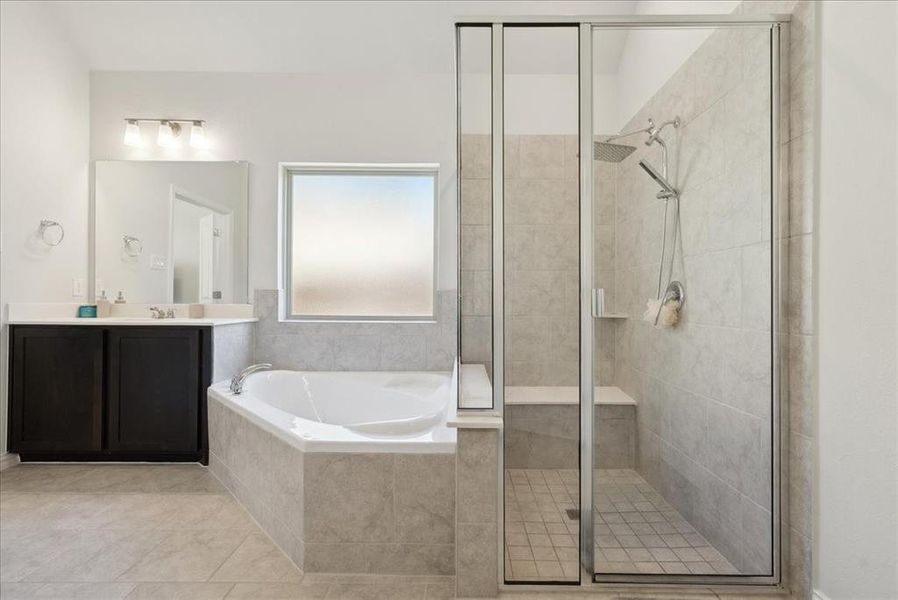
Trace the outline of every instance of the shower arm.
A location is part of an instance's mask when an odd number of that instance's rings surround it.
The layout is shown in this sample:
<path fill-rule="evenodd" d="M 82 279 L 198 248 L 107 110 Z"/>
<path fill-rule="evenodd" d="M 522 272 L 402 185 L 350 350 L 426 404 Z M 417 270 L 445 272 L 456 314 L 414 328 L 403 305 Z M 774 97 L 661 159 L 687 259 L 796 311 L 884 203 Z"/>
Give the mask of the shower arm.
<path fill-rule="evenodd" d="M 609 142 L 642 133 L 650 133 L 654 124 L 650 124 L 648 127 L 637 130 L 632 131 L 611 136 L 605 139 L 604 142 Z"/>

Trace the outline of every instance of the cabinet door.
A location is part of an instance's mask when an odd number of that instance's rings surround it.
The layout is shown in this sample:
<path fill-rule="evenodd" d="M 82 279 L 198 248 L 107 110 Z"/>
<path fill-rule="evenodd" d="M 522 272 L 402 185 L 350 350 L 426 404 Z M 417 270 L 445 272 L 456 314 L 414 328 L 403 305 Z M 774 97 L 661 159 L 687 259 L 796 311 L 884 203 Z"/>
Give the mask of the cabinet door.
<path fill-rule="evenodd" d="M 156 327 L 119 327 L 110 329 L 107 337 L 108 445 L 109 451 L 168 453 L 196 452 L 198 448 L 199 436 L 198 422 L 200 406 L 200 330 L 162 326 Z"/>
<path fill-rule="evenodd" d="M 103 366 L 103 330 L 92 327 L 11 326 L 11 341 L 10 450 L 21 453 L 36 452 L 93 452 L 101 450 L 102 440 Z"/>

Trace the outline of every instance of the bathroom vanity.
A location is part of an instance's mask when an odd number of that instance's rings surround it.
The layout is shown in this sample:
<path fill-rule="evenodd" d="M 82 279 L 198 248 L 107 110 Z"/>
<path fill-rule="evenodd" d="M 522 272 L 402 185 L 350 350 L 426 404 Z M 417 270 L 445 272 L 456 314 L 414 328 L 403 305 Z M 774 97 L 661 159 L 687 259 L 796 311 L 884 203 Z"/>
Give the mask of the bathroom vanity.
<path fill-rule="evenodd" d="M 61 319 L 11 321 L 9 333 L 10 347 L 9 439 L 10 451 L 19 453 L 22 461 L 178 461 L 207 463 L 206 390 L 216 377 L 225 377 L 224 369 L 213 370 L 215 337 L 240 326 L 249 327 L 254 319 Z M 231 349 L 222 348 L 224 357 L 235 355 Z"/>

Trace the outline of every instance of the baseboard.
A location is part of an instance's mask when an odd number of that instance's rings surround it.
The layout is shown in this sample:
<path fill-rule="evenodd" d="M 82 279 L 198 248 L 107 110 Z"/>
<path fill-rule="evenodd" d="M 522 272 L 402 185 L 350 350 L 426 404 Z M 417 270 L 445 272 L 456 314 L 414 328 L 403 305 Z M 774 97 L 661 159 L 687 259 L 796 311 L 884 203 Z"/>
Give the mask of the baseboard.
<path fill-rule="evenodd" d="M 813 590 L 812 595 L 812 600 L 830 600 L 828 596 L 818 590 Z"/>
<path fill-rule="evenodd" d="M 18 453 L 4 452 L 0 457 L 0 472 L 15 465 L 19 464 L 20 460 Z"/>

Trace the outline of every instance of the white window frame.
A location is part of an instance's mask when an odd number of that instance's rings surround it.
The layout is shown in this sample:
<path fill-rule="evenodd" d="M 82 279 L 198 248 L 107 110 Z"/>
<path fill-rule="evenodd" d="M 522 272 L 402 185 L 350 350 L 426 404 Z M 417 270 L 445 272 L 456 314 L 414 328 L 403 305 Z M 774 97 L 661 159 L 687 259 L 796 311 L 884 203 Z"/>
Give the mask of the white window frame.
<path fill-rule="evenodd" d="M 278 255 L 278 278 L 284 292 L 280 294 L 279 311 L 280 321 L 387 322 L 435 322 L 437 307 L 439 209 L 438 201 L 440 185 L 438 163 L 330 163 L 280 162 L 279 166 Z M 365 315 L 319 315 L 293 314 L 292 245 L 293 190 L 292 177 L 297 174 L 343 175 L 428 175 L 434 178 L 433 215 L 433 259 L 431 292 L 432 296 L 431 314 L 410 316 L 394 315 L 373 316 Z"/>

